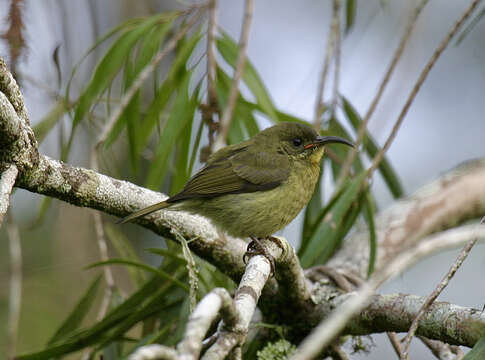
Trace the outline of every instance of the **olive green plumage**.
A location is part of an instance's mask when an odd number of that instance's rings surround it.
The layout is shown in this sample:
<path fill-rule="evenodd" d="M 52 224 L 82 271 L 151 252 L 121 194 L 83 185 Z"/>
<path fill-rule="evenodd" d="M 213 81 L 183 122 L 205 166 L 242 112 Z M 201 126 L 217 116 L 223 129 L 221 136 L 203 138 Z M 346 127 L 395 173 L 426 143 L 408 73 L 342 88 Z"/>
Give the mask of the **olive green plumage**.
<path fill-rule="evenodd" d="M 320 162 L 324 152 L 324 144 L 337 142 L 352 146 L 346 139 L 330 136 L 322 137 L 314 130 L 308 126 L 296 123 L 281 123 L 262 131 L 249 140 L 223 148 L 211 155 L 206 165 L 190 179 L 182 191 L 166 200 L 131 214 L 119 222 L 123 223 L 160 209 L 173 210 L 181 210 L 207 217 L 220 229 L 235 237 L 266 237 L 283 228 L 294 219 L 311 198 L 319 176 Z"/>

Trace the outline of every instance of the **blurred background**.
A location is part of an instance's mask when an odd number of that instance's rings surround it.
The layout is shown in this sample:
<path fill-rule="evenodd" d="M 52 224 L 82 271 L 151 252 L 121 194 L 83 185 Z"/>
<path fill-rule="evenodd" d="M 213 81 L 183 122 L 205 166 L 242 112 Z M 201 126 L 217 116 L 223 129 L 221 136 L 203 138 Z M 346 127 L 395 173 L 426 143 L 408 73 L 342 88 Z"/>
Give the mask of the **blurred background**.
<path fill-rule="evenodd" d="M 480 21 L 459 44 L 453 41 L 431 71 L 405 119 L 387 155 L 400 178 L 405 194 L 410 194 L 439 175 L 465 161 L 485 157 L 485 122 L 482 109 L 485 86 L 485 22 Z M 100 270 L 85 270 L 86 266 L 99 260 L 91 211 L 54 200 L 39 222 L 43 197 L 17 189 L 12 199 L 12 214 L 20 229 L 23 267 L 22 302 L 18 352 L 28 352 L 41 349 Z M 15 69 L 22 89 L 32 125 L 36 125 L 54 110 L 59 94 L 63 94 L 74 66 L 98 38 L 125 20 L 185 7 L 188 2 L 145 0 L 136 1 L 105 0 L 99 1 L 25 0 L 19 2 L 22 13 L 24 45 Z M 255 2 L 254 15 L 249 38 L 248 57 L 260 75 L 278 109 L 309 121 L 313 120 L 317 89 L 329 34 L 332 6 L 329 0 L 312 1 L 266 0 Z M 362 115 L 367 111 L 415 8 L 422 1 L 396 0 L 357 1 L 355 25 L 342 37 L 340 91 Z M 368 127 L 378 144 L 383 144 L 423 67 L 470 1 L 432 0 L 423 9 L 396 70 Z M 481 276 L 485 272 L 484 247 L 480 243 L 473 250 L 463 266 L 439 299 L 460 305 L 482 308 L 485 298 L 485 287 Z M 381 292 L 399 292 L 426 295 L 432 291 L 457 255 L 457 250 L 430 257 L 382 288 Z M 218 19 L 221 28 L 234 39 L 239 39 L 244 1 L 220 1 Z M 67 162 L 89 168 L 89 152 L 95 140 L 96 130 L 85 125 L 76 134 Z M 4 226 L 0 231 L 0 313 L 0 324 L 6 324 L 8 306 L 9 254 Z M 70 95 L 76 99 L 91 77 L 94 68 L 109 46 L 101 43 L 84 61 L 72 81 Z M 47 135 L 40 147 L 42 153 L 57 159 L 61 158 L 60 137 L 69 133 L 71 119 L 66 115 Z M 160 258 L 143 252 L 144 248 L 162 246 L 163 240 L 147 231 L 130 225 L 128 232 L 142 259 L 156 263 Z M 126 141 L 123 133 L 115 156 L 101 161 L 101 172 L 105 163 L 110 163 L 111 176 L 125 178 Z M 354 359 L 389 359 L 395 356 L 385 336 L 373 335 L 375 345 L 370 354 L 355 354 Z M 379 210 L 386 207 L 394 200 L 380 177 L 376 176 L 372 188 Z M 299 245 L 302 215 L 281 233 L 295 245 Z M 0 32 L 5 33 L 10 26 L 9 13 L 11 1 L 3 0 L 0 4 Z M 431 358 L 431 353 L 414 340 L 410 358 Z M 12 56 L 6 39 L 0 41 L 0 54 L 11 65 Z M 126 273 L 114 267 L 116 279 L 125 284 Z M 265 117 L 257 116 L 260 129 L 271 124 Z M 5 345 L 4 326 L 0 330 L 0 354 Z M 329 76 L 327 89 L 331 89 L 333 76 Z M 251 98 L 250 92 L 243 88 L 244 94 Z M 114 218 L 106 217 L 105 222 L 113 222 Z"/>

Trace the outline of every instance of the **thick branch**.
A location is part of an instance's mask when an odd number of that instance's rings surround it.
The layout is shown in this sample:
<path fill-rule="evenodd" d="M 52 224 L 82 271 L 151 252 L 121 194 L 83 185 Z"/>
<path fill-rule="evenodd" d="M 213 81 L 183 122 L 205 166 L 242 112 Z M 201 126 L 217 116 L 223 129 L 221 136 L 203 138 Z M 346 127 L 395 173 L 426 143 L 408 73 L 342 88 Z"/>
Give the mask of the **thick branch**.
<path fill-rule="evenodd" d="M 417 331 L 418 335 L 431 339 L 439 339 L 450 344 L 461 345 L 472 347 L 485 331 L 485 314 L 477 309 L 463 307 L 445 302 L 435 302 L 430 306 L 429 310 L 424 316 Z M 392 294 L 390 295 L 374 295 L 371 299 L 368 306 L 360 313 L 356 319 L 348 324 L 344 332 L 348 334 L 361 335 L 390 331 L 399 332 L 406 332 L 426 299 L 420 296 L 400 294 Z M 336 307 L 353 294 L 345 294 L 333 300 L 328 304 L 322 304 L 318 311 L 324 311 L 318 315 L 328 315 L 327 306 Z"/>

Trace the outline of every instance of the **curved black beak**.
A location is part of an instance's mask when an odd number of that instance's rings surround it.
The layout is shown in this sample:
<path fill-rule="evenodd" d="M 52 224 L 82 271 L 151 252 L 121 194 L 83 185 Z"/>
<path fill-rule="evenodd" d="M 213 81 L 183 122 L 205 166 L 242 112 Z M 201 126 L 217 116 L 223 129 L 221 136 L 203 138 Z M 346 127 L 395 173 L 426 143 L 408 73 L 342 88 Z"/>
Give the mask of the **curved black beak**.
<path fill-rule="evenodd" d="M 343 138 L 335 136 L 317 136 L 315 140 L 312 143 L 305 146 L 305 149 L 311 148 L 313 147 L 325 145 L 331 143 L 339 143 L 347 145 L 351 147 L 355 147 L 353 143 Z"/>

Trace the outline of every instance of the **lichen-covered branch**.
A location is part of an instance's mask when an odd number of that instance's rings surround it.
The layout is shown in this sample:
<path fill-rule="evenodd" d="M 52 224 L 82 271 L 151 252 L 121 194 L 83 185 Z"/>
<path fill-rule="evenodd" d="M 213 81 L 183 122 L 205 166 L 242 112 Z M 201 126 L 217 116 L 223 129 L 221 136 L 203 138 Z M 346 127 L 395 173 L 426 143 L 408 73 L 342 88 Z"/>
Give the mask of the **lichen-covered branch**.
<path fill-rule="evenodd" d="M 201 300 L 188 320 L 184 336 L 175 351 L 162 345 L 141 347 L 131 356 L 129 360 L 168 359 L 194 360 L 199 359 L 203 344 L 203 339 L 212 323 L 219 315 L 222 319 L 217 331 L 213 336 L 214 340 L 202 357 L 205 360 L 223 360 L 230 352 L 243 345 L 249 329 L 249 325 L 264 286 L 269 277 L 271 269 L 269 261 L 261 255 L 251 257 L 233 300 L 225 288 L 214 289 Z"/>

